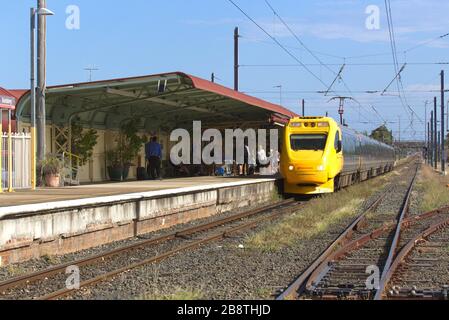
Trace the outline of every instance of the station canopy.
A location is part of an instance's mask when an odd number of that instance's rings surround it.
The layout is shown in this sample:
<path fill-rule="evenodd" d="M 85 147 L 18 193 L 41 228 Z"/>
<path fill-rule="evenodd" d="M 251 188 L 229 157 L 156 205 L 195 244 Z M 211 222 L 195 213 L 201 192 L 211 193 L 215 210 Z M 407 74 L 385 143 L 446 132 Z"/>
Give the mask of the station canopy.
<path fill-rule="evenodd" d="M 202 121 L 203 127 L 221 127 L 233 128 L 278 123 L 284 123 L 295 114 L 281 106 L 264 101 L 238 92 L 214 83 L 180 72 L 75 84 L 48 87 L 46 97 L 46 111 L 47 123 L 62 126 L 66 126 L 77 118 L 84 126 L 99 129 L 117 129 L 128 121 L 135 121 L 138 128 L 147 130 L 191 127 L 192 121 Z M 16 115 L 18 121 L 30 123 L 30 95 L 28 90 L 18 101 Z"/>

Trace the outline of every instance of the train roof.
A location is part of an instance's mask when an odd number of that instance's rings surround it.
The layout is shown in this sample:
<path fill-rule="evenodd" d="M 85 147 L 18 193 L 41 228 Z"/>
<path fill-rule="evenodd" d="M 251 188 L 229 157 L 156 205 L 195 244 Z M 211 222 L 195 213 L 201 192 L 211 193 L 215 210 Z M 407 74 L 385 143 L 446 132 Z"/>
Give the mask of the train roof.
<path fill-rule="evenodd" d="M 390 149 L 394 149 L 392 146 L 388 145 L 377 140 L 371 138 L 362 133 L 359 132 L 346 126 L 341 125 L 340 126 L 336 120 L 330 117 L 320 116 L 306 116 L 304 117 L 295 117 L 291 119 L 290 120 L 290 121 L 307 120 L 313 120 L 330 121 L 334 122 L 341 130 L 347 134 L 350 134 L 358 137 L 366 141 L 371 141 L 371 143 L 377 144 Z"/>
<path fill-rule="evenodd" d="M 355 130 L 345 126 L 339 125 L 340 129 L 341 127 L 342 132 L 344 132 L 347 134 L 351 134 L 360 138 L 368 142 L 369 141 L 372 143 L 380 145 L 386 148 L 393 149 L 395 149 L 393 147 L 387 144 L 381 142 L 377 140 L 373 139 L 366 135 Z"/>

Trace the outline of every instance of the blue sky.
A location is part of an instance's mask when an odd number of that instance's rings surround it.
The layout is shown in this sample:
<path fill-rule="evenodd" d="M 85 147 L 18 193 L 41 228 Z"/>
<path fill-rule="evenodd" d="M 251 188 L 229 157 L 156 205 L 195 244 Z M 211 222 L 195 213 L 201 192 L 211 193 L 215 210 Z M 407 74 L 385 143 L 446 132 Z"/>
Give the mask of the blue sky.
<path fill-rule="evenodd" d="M 275 86 L 282 85 L 282 101 L 284 105 L 299 113 L 299 99 L 306 98 L 308 114 L 321 115 L 327 111 L 337 119 L 337 102 L 327 102 L 335 94 L 355 97 L 363 107 L 353 102 L 347 102 L 347 121 L 358 130 L 371 130 L 385 120 L 391 129 L 398 131 L 400 115 L 403 138 L 424 138 L 424 126 L 418 118 L 425 120 L 424 104 L 439 93 L 425 92 L 439 89 L 439 73 L 445 65 L 407 65 L 402 76 L 407 101 L 417 114 L 411 127 L 411 116 L 407 114 L 398 97 L 363 93 L 365 91 L 382 91 L 394 77 L 384 0 L 311 0 L 307 1 L 287 0 L 269 0 L 277 12 L 310 50 L 334 72 L 320 65 L 309 66 L 313 76 L 300 66 L 276 67 L 252 67 L 248 65 L 293 65 L 297 63 L 226 0 L 173 0 L 169 1 L 137 0 L 122 1 L 112 0 L 47 0 L 48 6 L 57 15 L 48 19 L 48 85 L 87 81 L 88 73 L 83 69 L 92 64 L 101 69 L 93 73 L 94 80 L 180 70 L 208 79 L 214 71 L 222 85 L 232 86 L 233 80 L 233 28 L 239 25 L 241 34 L 241 90 L 276 103 L 280 102 L 279 90 Z M 420 46 L 404 55 L 403 51 L 449 32 L 449 21 L 445 15 L 449 10 L 449 2 L 436 0 L 391 0 L 399 62 L 420 63 L 448 62 L 449 37 Z M 0 54 L 0 85 L 10 89 L 27 87 L 29 75 L 29 8 L 36 4 L 35 0 L 8 1 L 0 0 L 2 9 L 0 30 L 3 47 Z M 292 53 L 297 59 L 306 64 L 316 64 L 317 60 L 304 49 L 275 16 L 263 0 L 233 0 Z M 365 27 L 366 9 L 370 4 L 380 7 L 380 30 L 369 30 Z M 80 30 L 66 30 L 66 7 L 75 4 L 80 8 Z M 315 77 L 330 85 L 344 61 L 347 65 L 343 73 L 344 84 L 338 80 L 333 89 L 337 91 L 326 97 L 316 91 L 327 90 Z M 350 58 L 375 54 L 364 58 Z M 390 91 L 397 91 L 395 83 Z M 376 63 L 387 65 L 365 65 Z"/>

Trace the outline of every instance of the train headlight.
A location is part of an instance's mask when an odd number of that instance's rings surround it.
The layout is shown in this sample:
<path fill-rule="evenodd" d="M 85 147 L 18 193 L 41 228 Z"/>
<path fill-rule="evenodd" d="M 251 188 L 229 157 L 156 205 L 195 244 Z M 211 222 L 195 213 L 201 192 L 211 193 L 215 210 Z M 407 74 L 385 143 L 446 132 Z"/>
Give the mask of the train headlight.
<path fill-rule="evenodd" d="M 290 165 L 288 169 L 290 170 L 288 171 L 294 171 L 294 166 L 292 165 Z"/>
<path fill-rule="evenodd" d="M 321 165 L 317 167 L 317 170 L 320 171 L 325 171 L 325 167 L 322 165 Z"/>
<path fill-rule="evenodd" d="M 298 122 L 292 122 L 291 124 L 290 122 L 290 127 L 302 127 L 302 123 Z"/>

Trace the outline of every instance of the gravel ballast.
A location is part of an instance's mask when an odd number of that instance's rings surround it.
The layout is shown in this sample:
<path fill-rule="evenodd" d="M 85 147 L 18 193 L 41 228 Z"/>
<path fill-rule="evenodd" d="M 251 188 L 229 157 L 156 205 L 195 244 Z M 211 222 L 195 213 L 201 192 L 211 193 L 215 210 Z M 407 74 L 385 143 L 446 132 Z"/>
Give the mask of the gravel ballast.
<path fill-rule="evenodd" d="M 250 231 L 235 235 L 224 240 L 201 246 L 197 249 L 181 253 L 171 257 L 158 264 L 147 265 L 131 270 L 112 279 L 78 291 L 67 299 L 166 299 L 183 297 L 198 299 L 272 299 L 314 261 L 341 233 L 355 219 L 351 217 L 342 220 L 335 224 L 323 234 L 309 240 L 303 240 L 291 246 L 275 251 L 269 252 L 251 248 L 245 246 L 245 240 L 248 235 L 262 231 L 274 222 L 267 222 Z M 72 261 L 139 241 L 139 239 L 130 239 L 68 255 L 35 260 L 0 269 L 0 281 L 22 274 L 43 269 L 56 264 Z M 113 267 L 122 267 L 133 262 L 133 256 L 124 256 L 120 266 L 110 265 L 105 263 L 83 269 L 81 273 L 81 280 L 85 280 Z M 144 238 L 152 237 L 219 218 L 216 216 L 148 235 Z M 145 255 L 158 255 L 176 243 L 169 245 L 159 245 L 145 251 Z M 25 288 L 15 291 L 14 298 L 33 298 L 36 293 Z M 382 190 L 373 194 L 358 210 L 360 214 L 378 195 Z M 46 283 L 42 283 L 38 290 L 40 295 L 47 292 Z M 66 276 L 62 274 L 58 281 L 64 285 Z M 396 175 L 390 173 L 388 181 L 394 181 Z"/>

